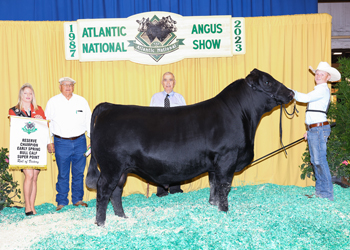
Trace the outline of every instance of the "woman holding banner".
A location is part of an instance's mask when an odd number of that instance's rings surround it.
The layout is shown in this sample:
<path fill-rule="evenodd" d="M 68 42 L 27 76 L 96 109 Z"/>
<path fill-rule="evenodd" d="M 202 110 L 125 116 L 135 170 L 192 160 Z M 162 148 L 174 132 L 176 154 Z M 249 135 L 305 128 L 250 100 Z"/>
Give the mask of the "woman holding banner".
<path fill-rule="evenodd" d="M 20 89 L 18 97 L 18 101 L 17 105 L 9 109 L 9 115 L 27 117 L 39 119 L 46 119 L 45 114 L 42 108 L 37 105 L 36 101 L 33 87 L 29 83 L 25 83 Z M 26 216 L 36 214 L 35 208 L 34 206 L 36 197 L 37 187 L 37 180 L 40 170 L 36 169 L 29 165 L 26 169 L 21 170 L 25 176 L 23 187 L 24 196 L 25 200 L 25 212 Z"/>

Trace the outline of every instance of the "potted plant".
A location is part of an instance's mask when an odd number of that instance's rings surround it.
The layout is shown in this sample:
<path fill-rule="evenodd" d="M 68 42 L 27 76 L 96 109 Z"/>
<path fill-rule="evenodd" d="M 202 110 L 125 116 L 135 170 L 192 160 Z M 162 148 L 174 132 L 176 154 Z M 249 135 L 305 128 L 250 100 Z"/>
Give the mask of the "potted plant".
<path fill-rule="evenodd" d="M 17 181 L 13 181 L 12 173 L 11 175 L 9 172 L 9 160 L 7 155 L 8 151 L 6 148 L 1 148 L 0 153 L 0 211 L 5 207 L 9 206 L 15 202 L 12 199 L 16 197 L 21 198 L 19 194 L 22 192 L 18 188 L 19 185 Z"/>

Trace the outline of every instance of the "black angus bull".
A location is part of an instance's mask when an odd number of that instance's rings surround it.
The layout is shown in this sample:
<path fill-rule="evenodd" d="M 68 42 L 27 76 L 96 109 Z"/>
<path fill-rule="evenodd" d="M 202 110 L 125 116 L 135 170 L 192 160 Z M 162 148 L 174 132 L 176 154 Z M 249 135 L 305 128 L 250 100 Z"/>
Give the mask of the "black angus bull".
<path fill-rule="evenodd" d="M 124 184 L 128 173 L 133 173 L 147 180 L 167 187 L 171 184 L 191 179 L 205 172 L 209 172 L 210 192 L 209 204 L 218 206 L 219 211 L 228 211 L 228 197 L 234 173 L 241 170 L 251 162 L 254 156 L 254 139 L 257 126 L 263 114 L 272 110 L 276 105 L 289 103 L 293 98 L 294 93 L 268 74 L 255 69 L 244 79 L 240 79 L 230 84 L 220 93 L 212 99 L 192 105 L 166 109 L 162 108 L 120 105 L 105 103 L 100 104 L 94 109 L 91 122 L 91 138 L 92 154 L 86 180 L 87 187 L 97 190 L 97 205 L 96 224 L 102 227 L 105 223 L 107 206 L 110 198 L 116 215 L 126 217 L 123 210 L 121 198 Z M 100 173 L 97 167 L 99 163 Z"/>
<path fill-rule="evenodd" d="M 166 17 L 161 17 L 163 18 L 159 21 L 154 23 L 155 22 L 150 22 L 148 17 L 147 19 L 143 18 L 140 20 L 136 20 L 136 21 L 139 25 L 138 31 L 141 32 L 145 32 L 149 39 L 151 43 L 153 42 L 156 37 L 161 42 L 163 42 L 166 37 L 170 34 L 170 33 L 178 31 L 175 25 L 177 22 L 172 19 L 170 15 Z"/>

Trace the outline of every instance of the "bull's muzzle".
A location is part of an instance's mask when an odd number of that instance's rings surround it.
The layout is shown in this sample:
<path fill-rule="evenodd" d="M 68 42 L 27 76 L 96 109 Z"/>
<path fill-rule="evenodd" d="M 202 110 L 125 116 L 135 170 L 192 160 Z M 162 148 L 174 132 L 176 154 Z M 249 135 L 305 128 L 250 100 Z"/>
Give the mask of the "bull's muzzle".
<path fill-rule="evenodd" d="M 293 91 L 290 91 L 289 96 L 288 94 L 288 98 L 291 100 L 289 101 L 293 100 L 295 95 Z"/>

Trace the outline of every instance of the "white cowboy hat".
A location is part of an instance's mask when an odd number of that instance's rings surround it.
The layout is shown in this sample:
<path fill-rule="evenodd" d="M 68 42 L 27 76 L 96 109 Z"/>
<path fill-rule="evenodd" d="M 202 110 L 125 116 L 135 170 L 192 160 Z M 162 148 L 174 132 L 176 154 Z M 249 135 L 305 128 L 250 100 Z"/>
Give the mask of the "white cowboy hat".
<path fill-rule="evenodd" d="M 316 70 L 315 70 L 310 66 L 309 65 L 309 69 L 314 73 L 314 75 L 317 70 L 324 71 L 330 74 L 331 78 L 328 80 L 332 82 L 337 81 L 341 79 L 341 75 L 339 71 L 335 68 L 330 66 L 327 62 L 320 62 Z"/>

